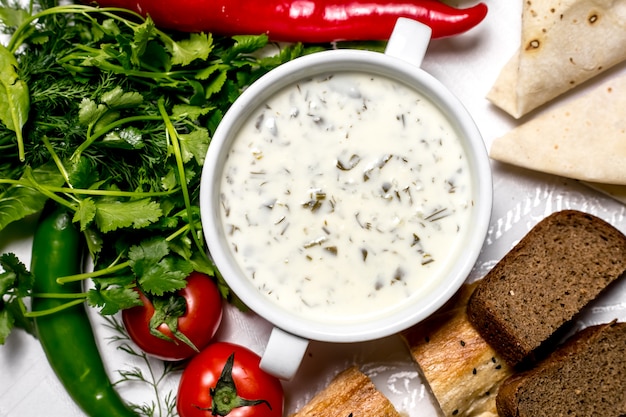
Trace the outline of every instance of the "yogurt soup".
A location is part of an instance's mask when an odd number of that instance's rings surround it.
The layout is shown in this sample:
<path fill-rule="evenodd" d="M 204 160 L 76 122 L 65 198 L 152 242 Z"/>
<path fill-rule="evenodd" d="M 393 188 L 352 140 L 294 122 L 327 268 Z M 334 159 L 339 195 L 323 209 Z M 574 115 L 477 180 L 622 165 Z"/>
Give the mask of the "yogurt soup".
<path fill-rule="evenodd" d="M 276 94 L 251 115 L 238 132 L 225 163 L 220 193 L 222 219 L 228 244 L 241 268 L 258 289 L 284 309 L 314 321 L 361 320 L 394 309 L 416 297 L 424 296 L 462 252 L 473 203 L 473 193 L 467 157 L 456 131 L 439 109 L 424 96 L 403 84 L 380 75 L 340 72 L 295 83 Z"/>

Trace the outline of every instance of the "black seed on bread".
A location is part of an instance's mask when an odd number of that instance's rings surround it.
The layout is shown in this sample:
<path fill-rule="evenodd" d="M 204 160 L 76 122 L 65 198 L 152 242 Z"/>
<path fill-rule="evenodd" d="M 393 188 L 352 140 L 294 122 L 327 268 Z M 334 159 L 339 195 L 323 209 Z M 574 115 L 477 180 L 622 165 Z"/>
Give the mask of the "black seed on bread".
<path fill-rule="evenodd" d="M 532 369 L 512 376 L 503 382 L 497 395 L 496 402 L 499 417 L 533 417 L 576 416 L 580 417 L 605 416 L 626 417 L 626 323 L 615 323 L 593 326 L 583 330 L 575 335 L 561 347 Z"/>
<path fill-rule="evenodd" d="M 586 306 L 626 271 L 626 236 L 608 223 L 595 216 L 575 210 L 564 210 L 550 215 L 540 222 L 479 282 L 468 303 L 468 319 L 485 340 L 512 366 L 534 361 L 543 344 L 547 343 Z"/>

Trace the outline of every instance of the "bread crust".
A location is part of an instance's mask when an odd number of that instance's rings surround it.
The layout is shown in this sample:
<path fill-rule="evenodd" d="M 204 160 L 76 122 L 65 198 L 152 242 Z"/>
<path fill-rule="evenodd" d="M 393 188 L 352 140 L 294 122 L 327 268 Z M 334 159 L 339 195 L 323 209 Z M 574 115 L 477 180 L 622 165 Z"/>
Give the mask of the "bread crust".
<path fill-rule="evenodd" d="M 497 417 L 495 400 L 498 387 L 513 371 L 499 355 L 480 335 L 468 321 L 466 310 L 467 301 L 477 284 L 464 284 L 454 297 L 440 310 L 424 321 L 401 334 L 409 347 L 413 358 L 420 368 L 426 383 L 439 404 L 445 416 L 466 417 Z M 375 388 L 372 382 L 354 366 L 337 375 L 326 388 L 317 394 L 300 410 L 289 417 L 346 417 L 353 412 L 353 417 L 398 416 L 386 399 Z"/>
<path fill-rule="evenodd" d="M 500 383 L 514 372 L 500 356 L 482 337 L 469 322 L 466 311 L 467 301 L 477 284 L 464 285 L 445 307 L 421 323 L 405 331 L 403 335 L 409 346 L 413 357 L 421 369 L 426 381 L 437 400 L 445 416 L 468 417 L 487 416 L 496 416 L 495 398 Z"/>
<path fill-rule="evenodd" d="M 574 210 L 565 210 L 552 214 L 541 221 L 511 250 L 502 259 L 480 282 L 469 300 L 467 309 L 469 320 L 489 344 L 494 347 L 511 366 L 517 366 L 523 363 L 531 363 L 540 358 L 542 349 L 547 348 L 556 334 L 626 270 L 626 236 L 607 222 L 589 214 Z"/>
<path fill-rule="evenodd" d="M 552 398 L 551 394 L 559 394 L 568 399 L 575 398 L 578 404 L 588 404 L 586 415 L 582 410 L 574 410 L 577 416 L 587 416 L 604 415 L 621 416 L 626 415 L 626 397 L 624 387 L 626 383 L 626 323 L 613 323 L 591 326 L 577 333 L 535 367 L 512 376 L 503 382 L 497 395 L 496 406 L 500 417 L 525 417 L 554 416 L 567 413 L 568 405 Z M 551 398 L 557 411 L 539 402 L 546 398 Z M 602 366 L 594 366 L 593 358 L 598 358 Z M 553 381 L 553 384 L 545 384 L 545 380 Z M 538 403 L 533 410 L 532 402 Z"/>
<path fill-rule="evenodd" d="M 401 417 L 390 401 L 377 389 L 369 377 L 360 371 L 357 366 L 353 366 L 341 372 L 331 381 L 327 387 L 318 393 L 299 411 L 289 417 Z"/>

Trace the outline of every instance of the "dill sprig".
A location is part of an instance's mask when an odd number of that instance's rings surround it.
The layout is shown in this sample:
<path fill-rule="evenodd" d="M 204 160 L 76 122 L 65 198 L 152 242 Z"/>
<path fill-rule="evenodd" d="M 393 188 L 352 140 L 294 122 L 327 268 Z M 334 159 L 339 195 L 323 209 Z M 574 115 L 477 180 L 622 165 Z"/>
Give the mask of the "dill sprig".
<path fill-rule="evenodd" d="M 207 255 L 200 219 L 199 196 L 201 172 L 211 136 L 226 111 L 246 87 L 275 66 L 321 47 L 296 44 L 264 51 L 269 44 L 266 36 L 215 37 L 201 33 L 167 33 L 157 28 L 152 21 L 126 10 L 46 0 L 32 0 L 27 8 L 12 0 L 0 0 L 0 31 L 11 36 L 7 46 L 0 45 L 0 85 L 9 101 L 0 108 L 0 233 L 9 224 L 37 214 L 50 199 L 74 212 L 74 219 L 86 237 L 88 253 L 94 265 L 94 271 L 70 277 L 61 277 L 59 281 L 92 280 L 94 285 L 84 295 L 88 304 L 107 316 L 139 304 L 135 286 L 149 294 L 173 293 L 184 287 L 187 273 L 193 269 L 215 277 L 224 298 L 236 301 Z M 0 321 L 0 327 L 6 335 L 15 321 L 13 317 Z"/>
<path fill-rule="evenodd" d="M 182 366 L 176 362 L 160 361 L 152 359 L 142 351 L 134 348 L 123 324 L 114 316 L 106 316 L 104 326 L 114 332 L 108 339 L 118 349 L 138 360 L 140 364 L 135 366 L 131 365 L 126 369 L 120 369 L 116 371 L 120 377 L 114 385 L 139 384 L 145 386 L 152 394 L 152 398 L 140 404 L 130 404 L 141 416 L 160 417 L 176 417 L 176 392 L 172 389 L 167 390 L 163 387 L 169 378 L 177 378 L 182 370 Z"/>

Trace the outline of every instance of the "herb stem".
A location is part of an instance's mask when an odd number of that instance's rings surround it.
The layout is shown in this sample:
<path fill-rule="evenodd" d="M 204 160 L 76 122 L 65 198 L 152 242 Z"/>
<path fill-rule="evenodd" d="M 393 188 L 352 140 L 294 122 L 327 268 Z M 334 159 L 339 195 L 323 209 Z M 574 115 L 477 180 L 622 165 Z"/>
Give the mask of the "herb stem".
<path fill-rule="evenodd" d="M 177 78 L 181 79 L 193 75 L 193 71 L 161 71 L 147 67 L 148 71 L 126 68 L 120 65 L 114 65 L 109 62 L 94 57 L 102 52 L 98 49 L 89 47 L 85 45 L 76 45 L 76 48 L 85 53 L 85 55 L 77 52 L 69 54 L 58 61 L 68 68 L 72 68 L 81 71 L 85 71 L 84 67 L 72 65 L 70 62 L 80 60 L 88 66 L 95 63 L 98 68 L 110 71 L 116 74 L 122 74 L 126 76 L 134 77 L 147 78 L 153 80 L 165 80 L 175 82 Z"/>
<path fill-rule="evenodd" d="M 0 184 L 4 184 L 22 186 L 29 187 L 29 185 L 24 183 L 24 181 L 20 180 L 16 180 L 4 178 L 0 178 Z"/>
<path fill-rule="evenodd" d="M 16 29 L 8 43 L 7 47 L 12 53 L 16 53 L 19 46 L 23 44 L 30 34 L 31 24 L 43 17 L 56 14 L 75 13 L 79 13 L 87 16 L 90 13 L 100 13 L 116 20 L 129 24 L 128 20 L 121 18 L 114 13 L 118 12 L 122 12 L 130 15 L 143 21 L 144 19 L 141 15 L 127 9 L 111 7 L 107 8 L 101 8 L 84 5 L 63 5 L 45 9 L 36 14 L 32 15 L 25 19 Z"/>
<path fill-rule="evenodd" d="M 168 241 L 168 242 L 173 240 L 177 237 L 185 233 L 191 229 L 191 226 L 188 224 L 186 224 L 178 230 L 166 238 L 165 240 Z"/>
<path fill-rule="evenodd" d="M 85 293 L 32 293 L 32 297 L 52 299 L 82 299 L 86 298 L 87 294 Z"/>
<path fill-rule="evenodd" d="M 74 300 L 63 304 L 59 306 L 52 308 L 44 310 L 28 312 L 24 313 L 24 317 L 32 318 L 44 316 L 56 313 L 62 311 L 66 309 L 80 304 L 84 302 L 86 298 L 82 297 L 84 298 Z"/>
<path fill-rule="evenodd" d="M 96 140 L 110 131 L 116 128 L 125 124 L 134 122 L 139 121 L 160 121 L 163 119 L 159 116 L 142 115 L 140 116 L 132 116 L 117 120 L 114 122 L 109 124 L 93 133 L 90 138 L 88 146 Z"/>
<path fill-rule="evenodd" d="M 57 278 L 57 283 L 62 284 L 95 278 L 100 277 L 120 271 L 130 266 L 130 261 L 126 261 L 119 264 L 105 268 L 95 271 L 66 276 Z"/>
<path fill-rule="evenodd" d="M 83 195 L 99 196 L 120 197 L 138 198 L 153 197 L 160 197 L 176 194 L 180 189 L 176 188 L 166 191 L 143 192 L 137 191 L 104 190 L 98 189 L 81 189 L 62 187 L 48 186 L 46 187 L 50 192 Z M 13 181 L 17 184 L 21 183 L 18 181 Z M 1 183 L 4 180 L 0 180 Z"/>
<path fill-rule="evenodd" d="M 198 234 L 193 222 L 193 213 L 189 191 L 187 185 L 185 170 L 180 144 L 178 140 L 178 134 L 166 111 L 163 97 L 161 97 L 157 103 L 158 108 L 165 123 L 167 136 L 171 139 L 171 141 L 179 175 L 179 179 L 181 186 L 181 191 L 183 195 L 184 202 L 189 220 L 188 224 L 192 238 L 200 253 L 205 257 L 207 256 L 202 249 L 202 245 L 198 238 Z"/>
<path fill-rule="evenodd" d="M 62 284 L 90 279 L 93 278 L 98 278 L 121 271 L 131 266 L 130 260 L 114 265 L 94 271 L 61 277 L 57 278 L 57 283 Z M 191 229 L 190 223 L 182 227 L 164 239 L 167 241 L 171 241 L 180 235 Z"/>
<path fill-rule="evenodd" d="M 56 165 L 64 180 L 69 187 L 72 188 L 72 185 L 70 181 L 69 176 L 62 162 L 53 148 L 47 136 L 43 135 L 41 139 Z"/>
<path fill-rule="evenodd" d="M 61 205 L 73 211 L 76 211 L 76 207 L 63 198 L 51 191 L 45 186 L 40 185 L 36 180 L 32 174 L 32 170 L 28 166 L 24 173 L 24 177 L 28 180 L 31 186 L 42 194 Z"/>

